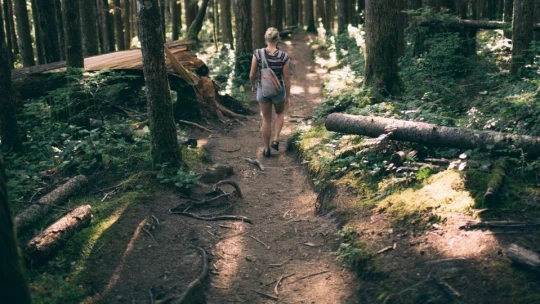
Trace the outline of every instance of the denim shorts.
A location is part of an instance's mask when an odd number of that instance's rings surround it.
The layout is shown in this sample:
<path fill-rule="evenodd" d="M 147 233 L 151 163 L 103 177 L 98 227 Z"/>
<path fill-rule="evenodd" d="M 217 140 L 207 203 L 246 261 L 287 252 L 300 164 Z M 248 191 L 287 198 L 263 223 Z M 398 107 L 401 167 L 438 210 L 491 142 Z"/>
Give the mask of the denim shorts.
<path fill-rule="evenodd" d="M 263 103 L 271 102 L 272 103 L 281 103 L 285 101 L 286 97 L 286 90 L 285 85 L 282 85 L 282 90 L 276 95 L 272 97 L 263 97 L 262 90 L 260 86 L 257 89 L 257 101 Z"/>

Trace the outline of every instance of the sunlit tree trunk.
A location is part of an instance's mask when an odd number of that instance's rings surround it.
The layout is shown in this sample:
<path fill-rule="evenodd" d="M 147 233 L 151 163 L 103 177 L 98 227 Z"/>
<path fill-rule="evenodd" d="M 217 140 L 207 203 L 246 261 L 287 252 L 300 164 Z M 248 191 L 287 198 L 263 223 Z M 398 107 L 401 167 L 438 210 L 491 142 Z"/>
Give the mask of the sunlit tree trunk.
<path fill-rule="evenodd" d="M 193 22 L 194 22 L 197 15 L 198 9 L 197 2 L 192 0 L 184 0 L 184 7 L 185 15 L 186 27 L 188 30 Z"/>
<path fill-rule="evenodd" d="M 82 40 L 80 9 L 80 1 L 63 1 L 63 11 L 65 15 L 64 22 L 64 29 L 66 40 L 65 52 L 66 56 L 66 63 L 69 68 L 84 68 L 84 62 Z"/>
<path fill-rule="evenodd" d="M 220 14 L 221 20 L 221 34 L 223 43 L 232 45 L 233 46 L 232 20 L 231 15 L 231 0 L 220 0 L 221 16 Z"/>
<path fill-rule="evenodd" d="M 173 116 L 172 100 L 169 85 L 164 55 L 164 44 L 160 16 L 160 8 L 158 0 L 138 0 L 138 4 L 139 12 L 138 16 L 139 22 L 139 31 L 143 60 L 143 70 L 147 92 L 147 104 L 151 138 L 151 153 L 154 166 L 159 164 L 168 163 L 175 165 L 179 165 L 181 161 L 181 156 L 178 144 L 175 124 Z"/>
<path fill-rule="evenodd" d="M 117 50 L 124 50 L 126 49 L 123 30 L 124 31 L 123 27 L 122 16 L 121 4 L 120 0 L 113 0 L 114 10 L 114 18 L 115 38 L 117 46 Z"/>
<path fill-rule="evenodd" d="M 40 26 L 39 25 L 39 20 L 37 12 L 37 6 L 36 4 L 37 0 L 31 0 L 31 5 L 32 17 L 34 32 L 35 44 L 37 59 L 37 63 L 40 64 L 45 64 L 45 55 L 42 35 Z"/>
<path fill-rule="evenodd" d="M 235 29 L 235 74 L 241 78 L 247 79 L 247 73 L 249 72 L 252 55 L 252 30 L 251 7 L 251 0 L 234 0 Z"/>
<path fill-rule="evenodd" d="M 83 46 L 83 52 L 84 56 L 93 56 L 99 53 L 98 37 L 98 33 L 96 20 L 97 20 L 96 4 L 95 0 L 80 0 L 80 15 L 82 32 Z"/>
<path fill-rule="evenodd" d="M 314 17 L 314 11 L 313 0 L 304 0 L 304 22 L 308 32 L 316 32 L 316 29 Z"/>
<path fill-rule="evenodd" d="M 328 29 L 331 32 L 335 31 L 335 9 L 336 3 L 335 5 L 335 0 L 326 0 L 325 3 L 326 11 L 327 13 Z"/>
<path fill-rule="evenodd" d="M 179 39 L 181 20 L 181 5 L 179 1 L 177 0 L 173 0 L 171 1 L 172 13 L 172 40 L 177 40 Z"/>
<path fill-rule="evenodd" d="M 535 0 L 514 0 L 513 21 L 512 26 L 513 30 L 512 49 L 512 60 L 510 72 L 514 75 L 517 75 L 519 71 L 525 64 L 528 60 L 531 54 L 528 54 L 527 50 L 529 49 L 533 36 L 533 27 L 535 12 Z"/>
<path fill-rule="evenodd" d="M 42 39 L 45 58 L 45 62 L 48 63 L 56 62 L 61 60 L 59 43 L 58 40 L 58 27 L 56 15 L 55 8 L 54 0 L 38 0 L 36 3 L 37 8 L 37 12 L 39 23 L 40 32 Z"/>
<path fill-rule="evenodd" d="M 198 36 L 202 28 L 202 27 L 206 13 L 209 2 L 209 0 L 202 0 L 201 8 L 198 11 L 197 15 L 195 19 L 189 28 L 187 34 L 187 39 L 194 40 L 198 40 Z"/>
<path fill-rule="evenodd" d="M 398 7 L 394 5 L 394 0 L 366 0 L 366 52 L 365 85 L 372 88 L 374 94 L 391 95 L 399 95 L 402 90 L 402 83 L 398 75 L 397 49 L 399 24 L 398 23 Z"/>
<path fill-rule="evenodd" d="M 3 231 L 0 234 L 0 278 L 0 293 L 3 303 L 30 304 L 31 300 L 27 281 L 25 277 L 21 256 L 14 226 L 13 225 L 13 219 L 8 198 L 7 187 L 7 180 L 3 161 L 0 154 L 0 231 Z"/>
<path fill-rule="evenodd" d="M 2 142 L 2 145 L 16 152 L 22 151 L 22 144 L 16 117 L 16 113 L 14 104 L 11 75 L 11 68 L 9 65 L 8 54 L 5 37 L 4 29 L 2 25 L 3 21 L 2 13 L 0 11 L 0 138 Z M 0 285 L 0 289 L 4 287 L 2 282 Z M 2 259 L 1 254 L 0 255 L 0 259 Z M 1 232 L 0 235 L 4 235 Z"/>
<path fill-rule="evenodd" d="M 317 5 L 316 3 L 317 10 L 316 8 L 317 13 L 317 17 L 316 23 L 317 27 L 319 26 L 319 22 L 322 22 L 324 28 L 328 30 L 327 14 L 325 10 L 325 1 L 323 0 L 317 0 Z"/>
<path fill-rule="evenodd" d="M 16 20 L 17 31 L 18 37 L 18 45 L 21 55 L 21 60 L 24 67 L 32 66 L 35 65 L 32 43 L 32 39 L 30 31 L 30 26 L 26 0 L 14 0 L 14 12 Z"/>
<path fill-rule="evenodd" d="M 253 24 L 252 39 L 253 44 L 251 49 L 254 49 L 265 47 L 264 34 L 266 30 L 265 19 L 265 10 L 263 1 L 257 0 L 252 0 L 252 22 Z"/>

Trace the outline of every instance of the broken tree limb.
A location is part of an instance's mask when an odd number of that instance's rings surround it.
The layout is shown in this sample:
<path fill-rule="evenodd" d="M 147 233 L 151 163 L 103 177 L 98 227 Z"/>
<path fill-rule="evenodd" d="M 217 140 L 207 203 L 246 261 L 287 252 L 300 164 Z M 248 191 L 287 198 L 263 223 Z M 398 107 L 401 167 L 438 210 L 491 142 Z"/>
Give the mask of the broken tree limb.
<path fill-rule="evenodd" d="M 452 147 L 466 149 L 478 149 L 486 151 L 492 150 L 505 151 L 512 147 L 522 150 L 530 156 L 536 156 L 540 155 L 540 137 L 513 134 L 491 131 L 484 131 L 441 126 L 427 123 L 401 120 L 371 116 L 363 116 L 334 113 L 328 116 L 325 123 L 327 130 L 349 134 L 365 135 L 371 137 L 376 137 L 386 133 L 386 130 L 390 125 L 394 130 L 388 139 L 395 140 L 406 141 L 438 146 Z"/>
<path fill-rule="evenodd" d="M 25 256 L 28 261 L 34 264 L 42 262 L 79 230 L 89 225 L 92 217 L 91 206 L 89 205 L 85 205 L 76 208 L 53 224 L 31 240 L 25 248 Z"/>
<path fill-rule="evenodd" d="M 77 190 L 88 182 L 87 178 L 83 175 L 78 175 L 68 181 L 64 184 L 42 197 L 37 203 L 30 206 L 17 215 L 14 220 L 15 225 L 20 231 L 36 221 L 41 217 L 47 213 L 52 206 L 58 205 L 66 200 Z"/>
<path fill-rule="evenodd" d="M 535 270 L 540 270 L 540 255 L 534 252 L 521 247 L 516 244 L 511 244 L 507 250 L 506 249 L 506 254 L 508 258 L 514 262 L 528 267 Z"/>
<path fill-rule="evenodd" d="M 504 181 L 506 173 L 505 173 L 507 165 L 507 158 L 500 158 L 496 163 L 492 171 L 489 176 L 488 183 L 488 187 L 484 195 L 484 202 L 489 205 L 492 205 L 498 201 L 498 197 L 499 191 Z"/>

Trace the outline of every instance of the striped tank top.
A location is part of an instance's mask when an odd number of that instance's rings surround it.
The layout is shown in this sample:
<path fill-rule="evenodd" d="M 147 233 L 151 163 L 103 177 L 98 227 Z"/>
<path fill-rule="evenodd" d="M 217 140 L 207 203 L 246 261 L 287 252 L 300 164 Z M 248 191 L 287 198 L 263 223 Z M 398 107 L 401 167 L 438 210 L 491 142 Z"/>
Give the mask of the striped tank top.
<path fill-rule="evenodd" d="M 254 55 L 258 63 L 259 70 L 263 69 L 262 68 L 262 64 L 261 55 L 264 50 L 266 59 L 268 65 L 273 71 L 281 82 L 283 82 L 283 67 L 286 62 L 290 60 L 288 54 L 278 49 L 272 54 L 265 48 L 255 50 Z M 259 74 L 259 82 L 260 80 L 260 72 Z"/>

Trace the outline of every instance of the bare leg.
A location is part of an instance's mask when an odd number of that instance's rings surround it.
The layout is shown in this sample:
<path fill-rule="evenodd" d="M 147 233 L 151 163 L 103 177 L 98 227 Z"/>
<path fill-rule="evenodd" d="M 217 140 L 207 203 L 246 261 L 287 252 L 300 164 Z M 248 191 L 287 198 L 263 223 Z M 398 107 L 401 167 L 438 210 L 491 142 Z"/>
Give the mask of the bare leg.
<path fill-rule="evenodd" d="M 261 134 L 265 150 L 269 150 L 270 148 L 271 125 L 272 121 L 272 103 L 268 102 L 265 103 L 259 102 L 260 109 L 263 120 L 261 128 Z"/>
<path fill-rule="evenodd" d="M 275 109 L 276 113 L 276 116 L 274 124 L 274 136 L 273 141 L 279 141 L 282 128 L 284 124 L 284 118 L 285 112 L 284 114 L 285 107 L 284 109 L 285 103 L 283 102 L 281 103 L 274 104 Z"/>

